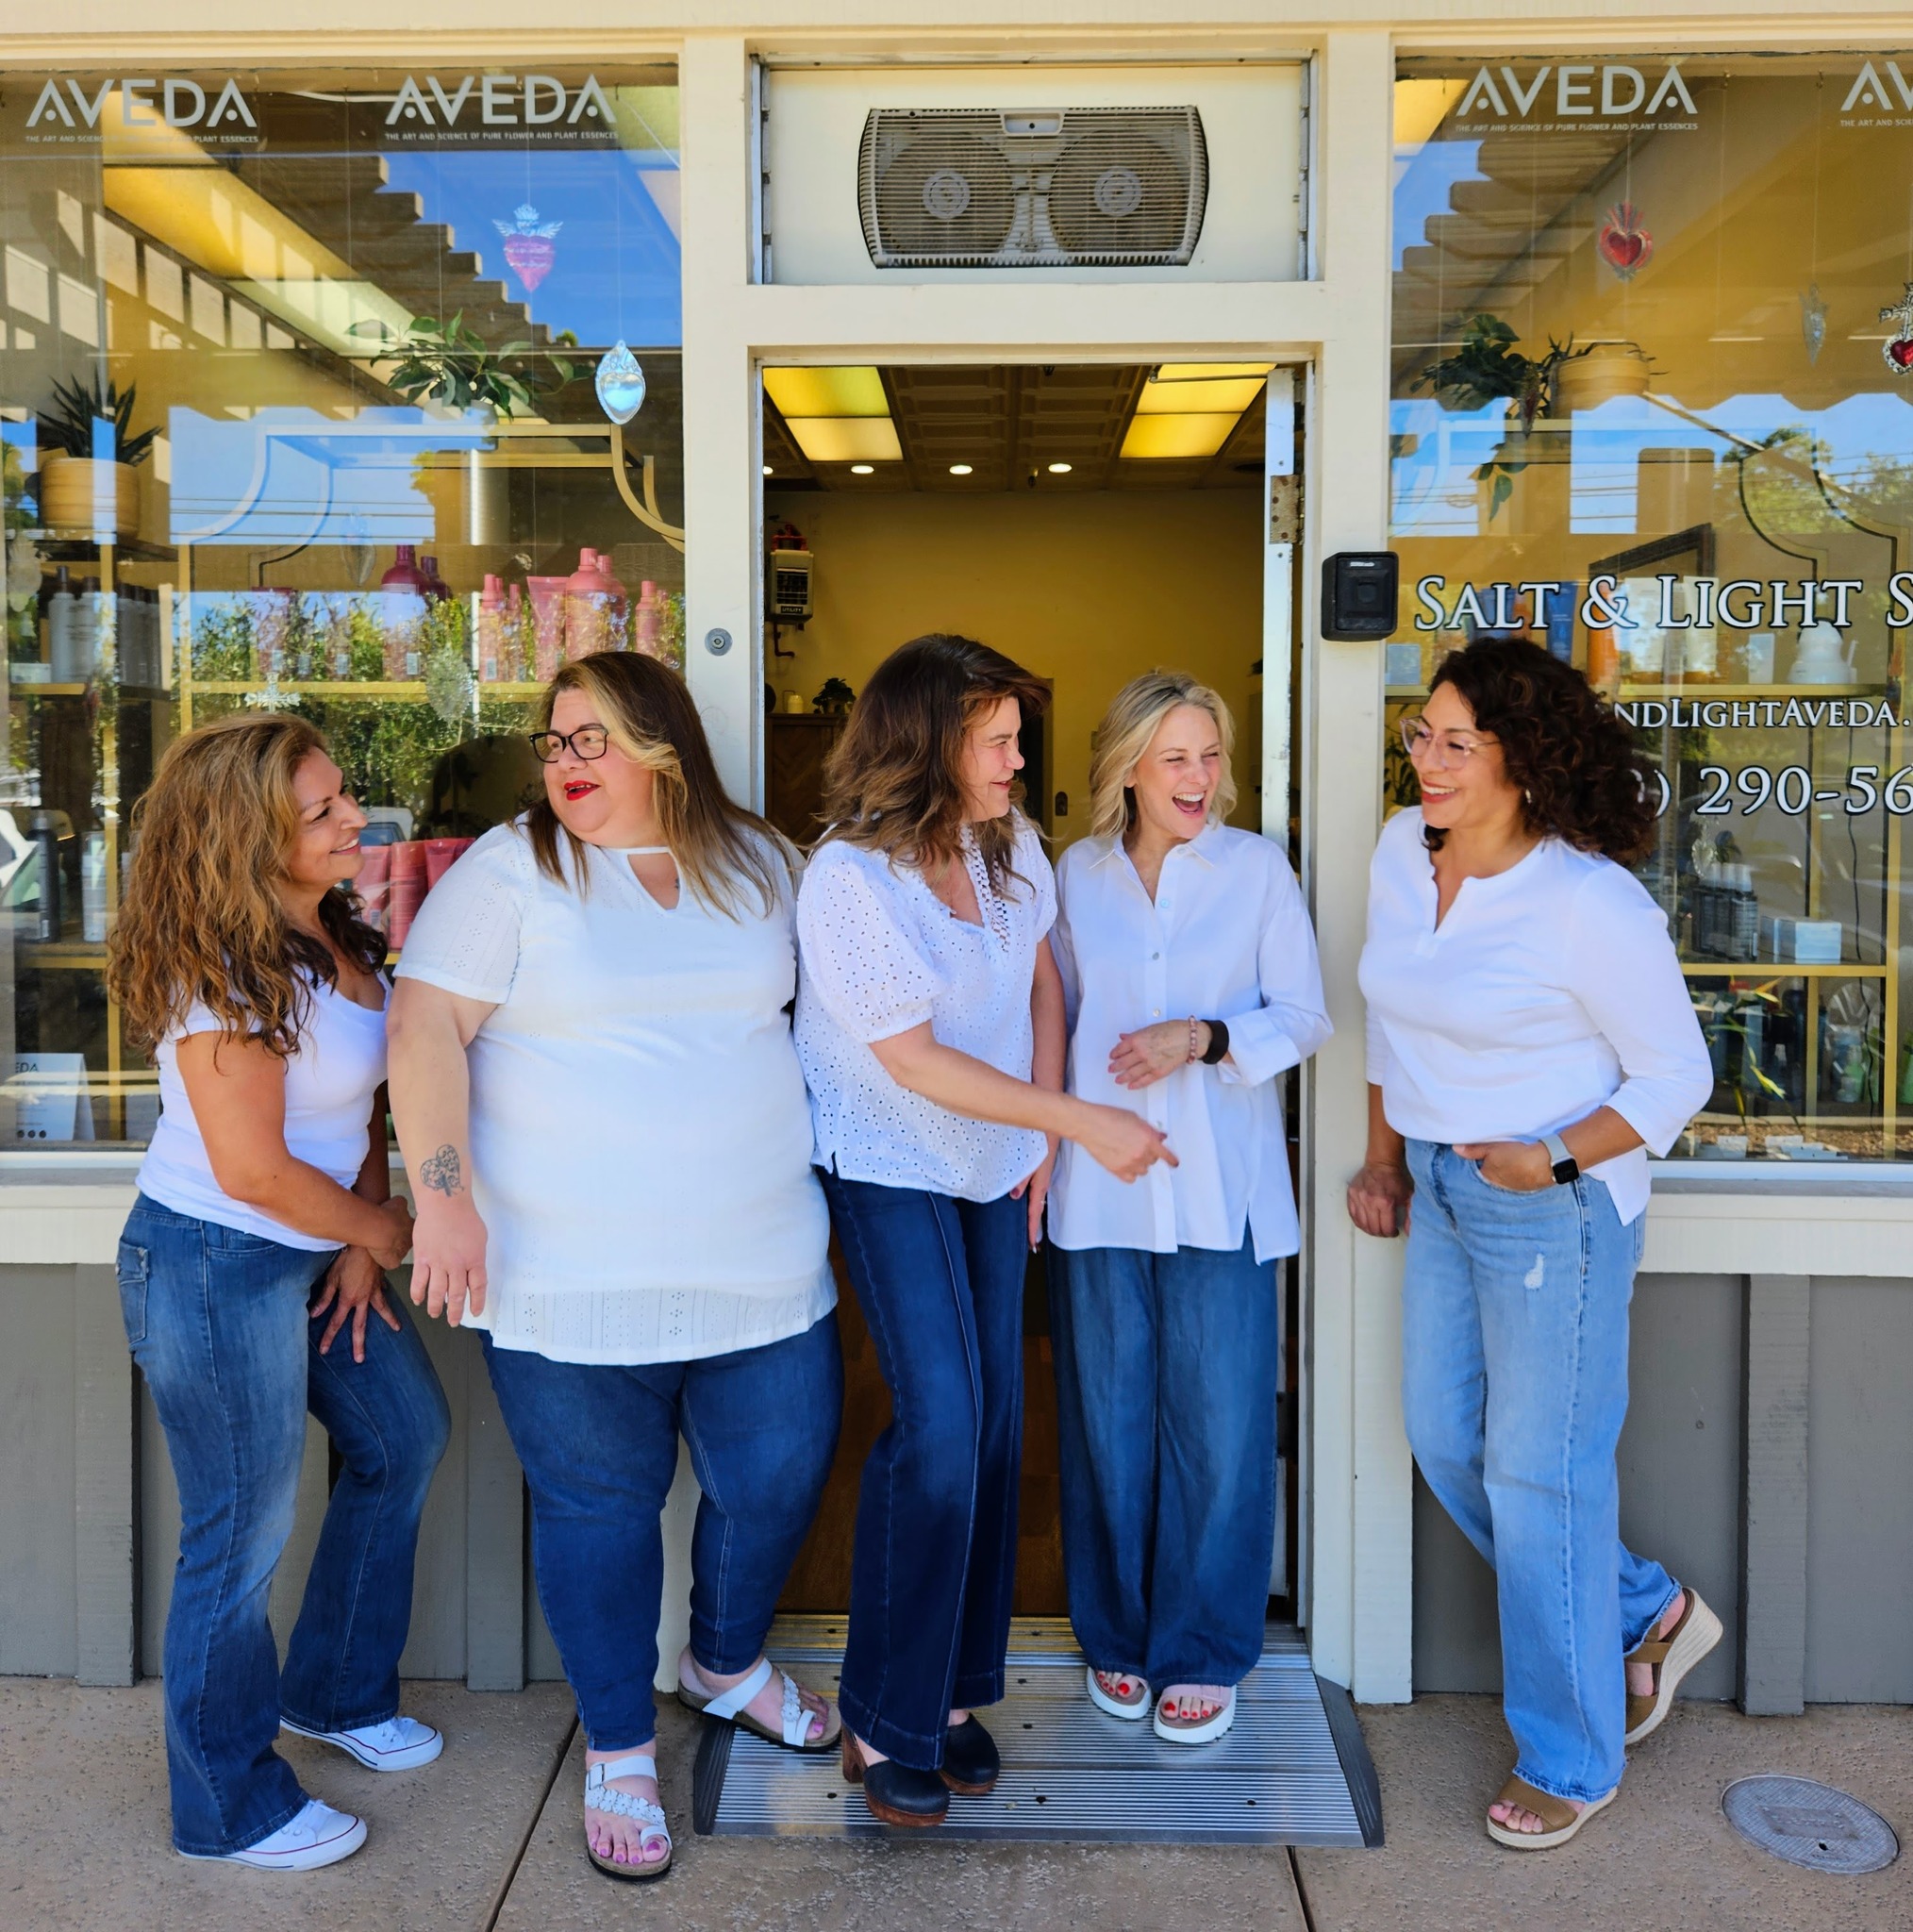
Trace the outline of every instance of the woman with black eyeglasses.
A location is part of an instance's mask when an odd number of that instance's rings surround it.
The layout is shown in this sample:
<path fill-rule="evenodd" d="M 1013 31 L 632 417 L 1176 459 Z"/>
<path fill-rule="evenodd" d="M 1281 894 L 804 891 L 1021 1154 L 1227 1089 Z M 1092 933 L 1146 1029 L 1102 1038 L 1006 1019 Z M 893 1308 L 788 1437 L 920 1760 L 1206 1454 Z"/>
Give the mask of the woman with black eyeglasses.
<path fill-rule="evenodd" d="M 592 1862 L 618 1878 L 661 1877 L 673 1854 L 657 1782 L 652 1692 L 663 1577 L 659 1519 L 684 1436 L 702 1491 L 693 1542 L 690 1646 L 675 1664 L 680 1699 L 794 1751 L 834 1750 L 840 1725 L 829 1704 L 772 1669 L 761 1647 L 786 1576 L 814 1514 L 836 1446 L 841 1383 L 823 1196 L 812 1168 L 809 1109 L 786 1010 L 795 992 L 793 852 L 766 824 L 724 796 L 690 695 L 675 673 L 639 654 L 593 654 L 558 672 L 532 744 L 543 765 L 544 797 L 517 823 L 491 830 L 457 862 L 427 900 L 406 943 L 390 1024 L 391 1101 L 418 1205 L 412 1299 L 480 1329 L 493 1387 L 531 1488 L 537 1585 L 587 1732 L 585 1833 Z"/>

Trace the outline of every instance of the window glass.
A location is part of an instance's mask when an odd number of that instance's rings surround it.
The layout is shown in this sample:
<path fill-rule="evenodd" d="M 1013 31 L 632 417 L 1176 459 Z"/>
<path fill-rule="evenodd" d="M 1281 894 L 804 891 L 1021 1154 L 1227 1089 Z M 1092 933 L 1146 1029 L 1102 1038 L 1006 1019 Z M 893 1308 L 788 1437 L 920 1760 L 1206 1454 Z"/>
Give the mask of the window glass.
<path fill-rule="evenodd" d="M 8 1145 L 144 1141 L 157 1115 L 156 1087 L 106 993 L 101 965 L 135 836 L 132 810 L 167 742 L 190 725 L 244 707 L 295 707 L 319 725 L 374 822 L 363 892 L 396 950 L 422 893 L 465 841 L 515 811 L 538 774 L 524 734 L 539 685 L 568 654 L 640 648 L 681 663 L 683 566 L 677 94 L 672 67 L 541 67 L 8 75 L 0 85 L 0 445 L 6 554 L 4 740 L 0 740 L 0 1135 Z"/>
<path fill-rule="evenodd" d="M 1659 774 L 1659 838 L 1639 874 L 1667 912 L 1714 1060 L 1716 1090 L 1679 1152 L 1713 1158 L 1862 1159 L 1900 1154 L 1913 1106 L 1913 1053 L 1901 946 L 1906 814 L 1913 811 L 1913 759 L 1903 685 L 1913 569 L 1913 54 L 1801 57 L 1575 56 L 1404 59 L 1396 85 L 1391 447 L 1392 534 L 1405 579 L 1402 624 L 1387 649 L 1389 805 L 1411 803 L 1415 788 L 1393 728 L 1448 650 L 1484 633 L 1516 634 L 1581 666 L 1634 724 Z"/>

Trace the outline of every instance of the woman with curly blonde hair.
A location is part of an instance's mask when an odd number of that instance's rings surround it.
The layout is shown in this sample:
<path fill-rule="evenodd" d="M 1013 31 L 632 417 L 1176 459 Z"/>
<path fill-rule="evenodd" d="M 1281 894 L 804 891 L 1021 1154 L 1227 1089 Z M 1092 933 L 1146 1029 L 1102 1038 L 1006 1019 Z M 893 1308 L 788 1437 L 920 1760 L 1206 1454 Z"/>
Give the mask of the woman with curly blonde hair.
<path fill-rule="evenodd" d="M 180 1492 L 182 1533 L 164 1646 L 164 1701 L 175 1848 L 184 1855 L 288 1872 L 335 1863 L 364 1842 L 364 1822 L 308 1797 L 272 1744 L 282 1727 L 334 1744 L 372 1770 L 405 1770 L 438 1757 L 442 1738 L 397 1710 L 420 1514 L 449 1430 L 445 1398 L 415 1331 L 386 1297 L 384 1274 L 410 1249 L 409 1210 L 391 1196 L 386 1139 L 384 939 L 361 921 L 352 892 L 364 819 L 315 729 L 294 717 L 230 718 L 189 733 L 168 749 L 138 810 L 135 858 L 109 951 L 108 981 L 134 1031 L 155 1051 L 163 1108 L 117 1256 L 127 1339 L 155 1399 Z M 267 1596 L 291 1522 L 309 1410 L 328 1430 L 342 1460 L 282 1671 L 267 1618 Z"/>

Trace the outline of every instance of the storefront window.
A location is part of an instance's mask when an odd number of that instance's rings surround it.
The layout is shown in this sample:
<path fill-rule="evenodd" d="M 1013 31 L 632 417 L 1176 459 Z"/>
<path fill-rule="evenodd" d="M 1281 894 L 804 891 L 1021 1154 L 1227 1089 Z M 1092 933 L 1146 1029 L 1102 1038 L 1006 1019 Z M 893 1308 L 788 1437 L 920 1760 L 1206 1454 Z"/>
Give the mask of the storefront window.
<path fill-rule="evenodd" d="M 1716 1090 L 1678 1152 L 1715 1158 L 1867 1159 L 1901 1155 L 1913 1113 L 1913 1040 L 1901 939 L 1913 760 L 1904 680 L 1913 574 L 1913 56 L 1691 57 L 1406 58 L 1397 77 L 1391 439 L 1392 533 L 1406 584 L 1402 625 L 1387 648 L 1389 737 L 1446 651 L 1483 634 L 1518 635 L 1583 667 L 1635 725 L 1660 775 L 1659 840 L 1639 874 L 1667 912 L 1714 1059 Z M 1390 754 L 1386 777 L 1391 808 L 1415 795 L 1406 760 Z"/>
<path fill-rule="evenodd" d="M 132 810 L 168 741 L 192 724 L 244 707 L 296 707 L 322 728 L 374 824 L 363 888 L 396 950 L 422 894 L 468 839 L 513 812 L 538 776 L 523 735 L 538 687 L 568 654 L 632 647 L 682 662 L 683 554 L 677 98 L 672 67 L 494 69 L 11 75 L 0 86 L 0 424 L 6 555 L 4 735 L 0 755 L 0 1132 L 8 1145 L 144 1141 L 157 1115 L 156 1087 L 106 992 L 101 965 L 133 841 Z"/>

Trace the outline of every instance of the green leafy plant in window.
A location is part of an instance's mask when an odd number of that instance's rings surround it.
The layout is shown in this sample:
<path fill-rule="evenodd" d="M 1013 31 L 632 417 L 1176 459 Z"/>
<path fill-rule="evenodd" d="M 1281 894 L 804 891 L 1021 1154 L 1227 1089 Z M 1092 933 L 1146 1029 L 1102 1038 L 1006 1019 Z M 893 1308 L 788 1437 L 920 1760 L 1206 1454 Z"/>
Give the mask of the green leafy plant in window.
<path fill-rule="evenodd" d="M 536 358 L 515 373 L 507 364 L 527 359 L 532 344 L 523 339 L 491 348 L 477 332 L 464 325 L 462 309 L 446 322 L 416 315 L 401 333 L 376 318 L 354 324 L 349 333 L 378 344 L 374 356 L 396 365 L 383 375 L 386 386 L 412 403 L 435 402 L 459 413 L 476 408 L 505 418 L 534 408 L 537 399 L 571 383 L 579 368 L 567 357 L 547 351 L 540 367 Z M 569 330 L 557 339 L 563 347 L 576 346 Z"/>
<path fill-rule="evenodd" d="M 195 680 L 205 682 L 250 680 L 257 675 L 252 613 L 241 601 L 216 604 L 201 616 L 192 632 L 192 672 Z"/>
<path fill-rule="evenodd" d="M 123 394 L 111 381 L 96 373 L 90 386 L 83 387 L 77 380 L 55 384 L 52 406 L 37 413 L 42 441 L 67 457 L 83 460 L 98 458 L 136 466 L 148 458 L 158 431 L 156 426 L 135 433 L 130 427 L 137 396 L 137 385 L 130 385 Z M 94 425 L 102 421 L 108 425 L 108 434 L 101 439 Z"/>
<path fill-rule="evenodd" d="M 1557 372 L 1563 364 L 1589 353 L 1589 348 L 1575 349 L 1572 335 L 1564 345 L 1551 337 L 1546 353 L 1535 358 L 1517 348 L 1519 338 L 1510 324 L 1484 310 L 1463 321 L 1459 347 L 1420 371 L 1410 387 L 1432 391 L 1438 400 L 1457 410 L 1476 410 L 1499 400 L 1507 404 L 1523 441 L 1539 416 L 1547 413 Z M 1514 476 L 1527 466 L 1525 457 L 1498 454 L 1474 470 L 1475 481 L 1489 484 L 1489 517 L 1491 521 L 1512 493 Z"/>

